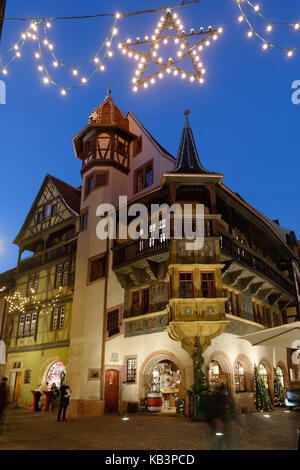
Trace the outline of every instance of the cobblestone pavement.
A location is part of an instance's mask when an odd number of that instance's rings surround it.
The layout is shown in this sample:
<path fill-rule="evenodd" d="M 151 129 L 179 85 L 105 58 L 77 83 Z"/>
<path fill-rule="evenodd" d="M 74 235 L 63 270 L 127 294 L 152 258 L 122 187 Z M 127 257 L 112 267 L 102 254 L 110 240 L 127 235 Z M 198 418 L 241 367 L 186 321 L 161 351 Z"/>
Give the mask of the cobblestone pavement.
<path fill-rule="evenodd" d="M 223 430 L 224 437 L 217 437 L 206 423 L 193 422 L 184 417 L 151 413 L 139 413 L 126 415 L 131 419 L 126 421 L 122 420 L 122 416 L 117 414 L 108 415 L 98 418 L 71 418 L 64 422 L 57 422 L 55 414 L 43 412 L 35 413 L 28 410 L 9 408 L 6 415 L 6 422 L 3 433 L 0 437 L 0 449 L 5 450 L 121 450 L 209 450 L 214 448 L 252 450 L 296 450 L 298 445 L 298 430 L 300 426 L 300 409 L 287 413 L 282 408 L 269 413 L 270 417 L 265 417 L 263 413 L 252 413 L 241 415 L 239 421 L 241 425 L 240 429 L 227 428 Z"/>

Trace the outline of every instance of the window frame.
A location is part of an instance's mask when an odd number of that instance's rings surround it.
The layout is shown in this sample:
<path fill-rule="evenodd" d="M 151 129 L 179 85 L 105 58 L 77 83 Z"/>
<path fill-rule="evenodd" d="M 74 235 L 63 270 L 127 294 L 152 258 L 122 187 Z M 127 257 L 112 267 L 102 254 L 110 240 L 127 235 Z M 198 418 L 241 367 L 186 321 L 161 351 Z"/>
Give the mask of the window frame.
<path fill-rule="evenodd" d="M 154 168 L 153 159 L 134 170 L 133 179 L 133 193 L 135 194 L 140 192 L 147 188 L 148 188 L 154 184 Z M 147 171 L 151 168 L 152 173 L 151 182 L 149 185 L 147 182 Z M 139 175 L 141 175 L 142 179 L 142 187 L 140 187 L 139 180 Z"/>
<path fill-rule="evenodd" d="M 179 283 L 179 294 L 180 298 L 185 298 L 183 299 L 190 298 L 194 298 L 194 286 L 193 271 L 179 271 L 178 275 Z M 186 296 L 182 296 L 182 289 L 181 285 L 182 281 L 184 284 L 184 291 L 186 292 L 187 290 L 185 286 L 186 283 L 189 282 L 191 283 L 191 289 L 192 295 L 190 296 L 184 295 Z M 185 279 L 181 279 L 181 275 L 191 274 L 191 279 L 189 280 Z"/>
<path fill-rule="evenodd" d="M 216 298 L 216 293 L 215 276 L 215 272 L 213 271 L 201 271 L 200 275 L 201 277 L 201 289 L 202 297 L 205 298 Z M 209 275 L 212 274 L 213 278 L 212 280 L 207 278 L 208 279 L 203 279 L 204 274 L 205 275 L 207 276 Z M 206 286 L 205 290 L 207 290 L 208 295 L 204 295 L 204 290 L 203 284 L 206 283 L 207 283 L 207 288 Z M 212 282 L 213 286 L 211 288 L 211 284 Z M 212 294 L 214 295 L 209 295 Z"/>
<path fill-rule="evenodd" d="M 80 232 L 85 232 L 87 230 L 88 226 L 88 218 L 89 220 L 88 214 L 89 216 L 88 212 L 89 212 L 88 208 L 81 212 L 80 217 Z M 84 228 L 84 219 L 86 216 L 86 223 Z"/>
<path fill-rule="evenodd" d="M 109 254 L 106 252 L 100 254 L 88 259 L 87 285 L 90 285 L 94 283 L 102 280 L 106 277 L 108 269 L 109 258 Z M 91 280 L 91 276 L 92 264 L 104 258 L 104 271 L 103 275 L 98 278 Z"/>
<path fill-rule="evenodd" d="M 137 355 L 132 355 L 124 357 L 125 375 L 125 383 L 129 385 L 132 384 L 136 384 L 137 382 Z M 130 368 L 129 367 L 130 362 L 131 360 L 134 364 L 134 367 Z M 131 374 L 132 374 L 132 380 L 128 380 L 128 379 Z M 128 372 L 130 371 L 128 370 L 132 370 L 134 371 L 133 374 Z"/>
<path fill-rule="evenodd" d="M 96 190 L 100 188 L 102 188 L 108 185 L 109 183 L 109 171 L 107 170 L 96 170 L 91 173 L 87 176 L 85 178 L 84 187 L 84 191 L 85 199 L 92 193 Z M 105 176 L 105 183 L 100 185 L 98 184 L 99 185 L 96 184 L 98 175 L 103 176 Z"/>

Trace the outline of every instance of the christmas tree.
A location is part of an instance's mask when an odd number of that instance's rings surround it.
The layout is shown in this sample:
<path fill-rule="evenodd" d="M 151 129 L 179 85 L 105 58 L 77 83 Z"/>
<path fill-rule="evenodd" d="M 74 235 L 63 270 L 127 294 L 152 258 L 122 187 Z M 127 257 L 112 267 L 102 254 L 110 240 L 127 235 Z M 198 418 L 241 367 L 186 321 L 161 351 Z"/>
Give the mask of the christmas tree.
<path fill-rule="evenodd" d="M 285 396 L 284 389 L 282 385 L 278 374 L 275 368 L 276 367 L 273 368 L 274 372 L 274 397 L 275 399 L 274 406 L 285 406 Z"/>
<path fill-rule="evenodd" d="M 263 379 L 259 372 L 258 368 L 255 364 L 254 367 L 254 404 L 257 411 L 262 411 L 266 412 L 268 411 L 272 411 L 273 409 L 269 395 L 268 390 L 267 390 Z"/>

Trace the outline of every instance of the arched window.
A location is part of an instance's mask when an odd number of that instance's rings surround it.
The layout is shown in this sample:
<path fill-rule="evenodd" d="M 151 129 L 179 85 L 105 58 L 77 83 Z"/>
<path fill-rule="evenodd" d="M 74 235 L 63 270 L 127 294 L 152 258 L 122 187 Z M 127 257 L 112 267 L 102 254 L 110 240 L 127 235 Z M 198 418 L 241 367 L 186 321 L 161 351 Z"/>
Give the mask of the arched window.
<path fill-rule="evenodd" d="M 276 371 L 279 378 L 281 384 L 284 389 L 285 386 L 284 381 L 284 377 L 282 368 L 279 366 L 277 366 Z"/>
<path fill-rule="evenodd" d="M 234 370 L 234 374 L 235 390 L 236 393 L 245 392 L 246 390 L 245 372 L 244 369 L 240 363 L 241 362 L 237 362 L 237 363 Z"/>
<path fill-rule="evenodd" d="M 51 387 L 54 382 L 59 389 L 66 377 L 66 370 L 64 364 L 61 362 L 57 362 L 53 364 L 52 365 L 47 374 L 46 380 L 48 383 L 50 387 Z"/>
<path fill-rule="evenodd" d="M 266 369 L 263 363 L 262 363 L 259 368 L 259 372 L 263 379 L 266 387 L 268 389 L 269 387 L 269 383 L 268 374 Z"/>
<path fill-rule="evenodd" d="M 209 365 L 209 369 L 208 373 L 209 379 L 209 386 L 211 390 L 215 390 L 217 388 L 222 384 L 228 386 L 227 375 L 228 374 L 224 373 L 220 365 L 217 361 L 213 360 Z"/>

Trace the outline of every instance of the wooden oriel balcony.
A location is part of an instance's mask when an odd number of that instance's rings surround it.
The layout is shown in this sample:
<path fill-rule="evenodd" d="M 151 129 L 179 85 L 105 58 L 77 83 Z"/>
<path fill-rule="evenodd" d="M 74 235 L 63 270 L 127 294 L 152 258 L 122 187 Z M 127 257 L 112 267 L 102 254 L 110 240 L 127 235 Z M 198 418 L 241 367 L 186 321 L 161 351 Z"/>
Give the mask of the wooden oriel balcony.
<path fill-rule="evenodd" d="M 296 295 L 294 283 L 289 279 L 282 273 L 277 269 L 270 266 L 270 264 L 264 261 L 260 258 L 254 255 L 251 251 L 247 250 L 245 246 L 241 246 L 239 243 L 223 234 L 220 237 L 220 244 L 221 252 L 231 257 L 240 263 L 248 267 L 252 270 L 257 272 L 263 275 L 268 278 L 275 283 L 294 296 Z"/>

